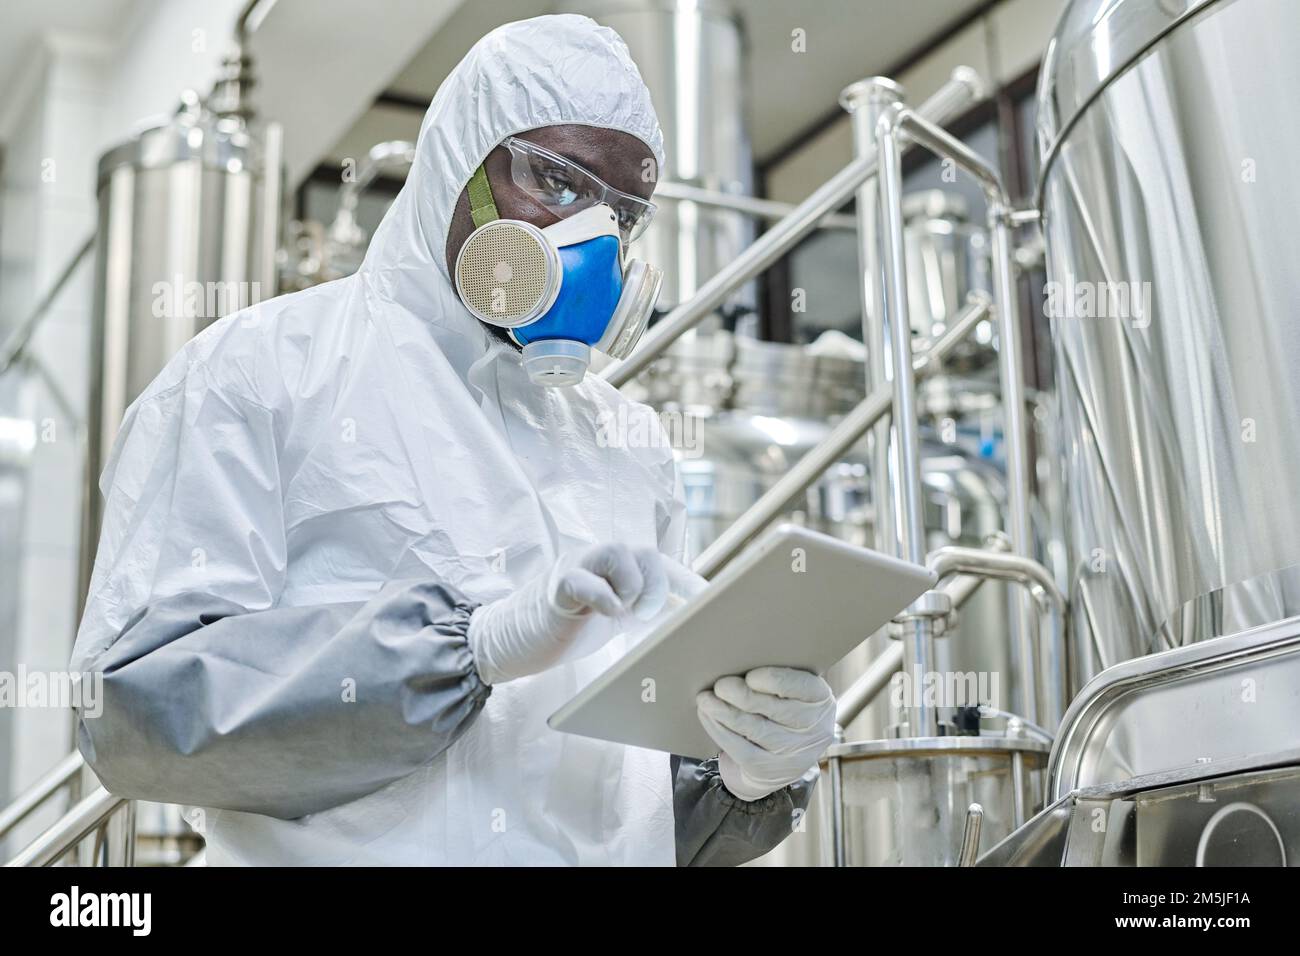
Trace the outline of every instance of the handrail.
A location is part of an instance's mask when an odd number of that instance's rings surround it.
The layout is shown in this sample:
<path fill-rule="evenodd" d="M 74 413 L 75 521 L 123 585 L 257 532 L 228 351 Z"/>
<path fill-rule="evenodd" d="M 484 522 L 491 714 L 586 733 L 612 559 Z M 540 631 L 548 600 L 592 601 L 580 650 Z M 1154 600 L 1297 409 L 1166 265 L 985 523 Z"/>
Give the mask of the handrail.
<path fill-rule="evenodd" d="M 826 217 L 848 201 L 862 184 L 877 171 L 876 155 L 872 153 L 854 159 L 704 284 L 692 298 L 680 304 L 648 331 L 638 348 L 623 362 L 609 366 L 600 375 L 617 388 L 641 373 L 680 336 L 710 315 L 733 291 L 759 274 L 800 241 Z M 982 86 L 975 71 L 967 67 L 958 67 L 948 82 L 919 108 L 920 115 L 941 123 L 955 115 L 979 97 Z"/>
<path fill-rule="evenodd" d="M 72 782 L 85 765 L 84 758 L 77 750 L 65 757 L 24 792 L 0 810 L 0 839 L 4 838 L 8 833 L 47 801 Z"/>
<path fill-rule="evenodd" d="M 767 221 L 778 221 L 796 210 L 796 205 L 742 194 L 722 192 L 675 181 L 661 180 L 656 184 L 654 195 L 655 201 L 691 202 L 704 206 L 732 212 Z M 854 216 L 840 213 L 829 213 L 816 223 L 817 227 L 825 229 L 856 230 L 858 225 Z"/>
<path fill-rule="evenodd" d="M 107 821 L 116 811 L 129 802 L 126 798 L 111 794 L 101 786 L 69 810 L 53 825 L 42 833 L 4 866 L 11 867 L 27 867 L 48 866 L 55 863 L 76 846 L 84 838 Z"/>
<path fill-rule="evenodd" d="M 893 385 L 886 383 L 876 389 L 837 424 L 827 436 L 798 460 L 793 467 L 721 534 L 693 563 L 694 570 L 706 578 L 712 577 L 744 548 L 746 544 L 782 512 L 789 501 L 812 485 L 822 473 L 856 444 L 891 407 L 893 399 Z M 936 368 L 989 313 L 992 304 L 984 293 L 974 292 L 968 298 L 968 306 L 928 349 L 918 350 L 913 361 L 917 376 L 924 376 Z"/>
<path fill-rule="evenodd" d="M 885 278 L 885 310 L 897 373 L 894 416 L 898 469 L 895 485 L 901 556 L 919 564 L 924 558 L 924 519 L 920 484 L 918 428 L 913 409 L 910 336 L 897 331 L 909 329 L 903 227 L 901 157 L 904 146 L 910 142 L 950 161 L 977 179 L 987 199 L 993 278 L 993 293 L 999 336 L 999 374 L 1004 420 L 1008 495 L 1007 530 L 1013 553 L 1032 557 L 1033 543 L 1030 519 L 1028 454 L 1020 332 L 1012 273 L 1011 203 L 995 167 L 947 131 L 898 103 L 883 111 L 876 126 L 876 156 L 878 160 L 883 229 L 881 247 Z M 1023 599 L 1015 601 L 1011 624 L 1023 686 L 1039 687 L 1038 647 L 1031 637 L 1027 604 Z M 932 669 L 934 625 L 928 615 L 917 614 L 908 621 L 906 668 L 917 675 Z M 912 708 L 907 720 L 921 736 L 937 732 L 936 711 L 923 701 Z M 1028 720 L 1038 722 L 1037 693 L 1027 693 L 1024 708 Z"/>
<path fill-rule="evenodd" d="M 97 233 L 93 232 L 83 242 L 28 317 L 19 324 L 0 346 L 0 375 L 4 375 L 23 353 L 36 329 L 82 261 L 94 246 Z"/>

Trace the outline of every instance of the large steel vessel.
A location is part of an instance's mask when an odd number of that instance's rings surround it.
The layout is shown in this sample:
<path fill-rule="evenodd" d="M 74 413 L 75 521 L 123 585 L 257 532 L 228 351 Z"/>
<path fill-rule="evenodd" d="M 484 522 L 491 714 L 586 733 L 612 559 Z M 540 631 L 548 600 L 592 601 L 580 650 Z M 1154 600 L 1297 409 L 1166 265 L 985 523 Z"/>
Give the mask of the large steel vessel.
<path fill-rule="evenodd" d="M 1300 152 L 1300 126 L 1291 120 L 1291 103 L 1300 84 L 1300 5 L 1292 0 L 1077 0 L 1066 9 L 1046 56 L 1039 88 L 1040 196 L 1048 254 L 1048 308 L 1055 336 L 1070 519 L 1071 588 L 1078 679 L 1136 656 L 1272 622 L 1300 610 L 1300 509 L 1289 486 L 1300 469 L 1300 433 L 1293 422 L 1300 403 L 1300 237 L 1287 215 L 1300 205 L 1292 158 Z"/>

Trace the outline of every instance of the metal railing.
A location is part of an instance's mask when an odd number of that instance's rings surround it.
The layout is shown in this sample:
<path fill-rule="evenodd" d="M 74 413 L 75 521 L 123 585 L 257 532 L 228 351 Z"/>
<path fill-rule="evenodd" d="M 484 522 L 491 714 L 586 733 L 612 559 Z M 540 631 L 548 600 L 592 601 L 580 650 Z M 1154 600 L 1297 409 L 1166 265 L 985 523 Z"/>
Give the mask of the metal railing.
<path fill-rule="evenodd" d="M 73 804 L 58 819 L 7 862 L 6 866 L 49 866 L 62 860 L 92 834 L 97 838 L 88 856 L 88 862 L 109 865 L 132 865 L 134 860 L 134 802 L 110 794 L 100 785 L 83 799 L 77 798 L 86 764 L 81 754 L 75 751 L 63 759 L 25 791 L 0 811 L 0 840 L 9 835 L 21 824 L 66 792 Z"/>
<path fill-rule="evenodd" d="M 85 766 L 84 759 L 79 752 L 75 751 L 63 759 L 25 791 L 0 811 L 0 841 L 26 819 L 66 790 L 74 793 L 79 781 L 79 775 Z"/>
<path fill-rule="evenodd" d="M 795 465 L 719 536 L 694 562 L 694 569 L 704 577 L 711 577 L 741 552 L 748 543 L 780 514 L 791 499 L 804 491 L 861 439 L 868 431 L 888 413 L 893 402 L 893 387 L 886 383 L 878 388 L 843 418 L 824 439 L 802 456 Z M 924 376 L 940 366 L 943 361 L 989 313 L 991 303 L 981 292 L 971 294 L 966 308 L 934 343 L 913 357 L 912 362 L 917 375 Z"/>
<path fill-rule="evenodd" d="M 101 862 L 108 866 L 134 866 L 135 829 L 134 820 L 134 802 L 110 793 L 101 786 L 73 806 L 53 825 L 42 833 L 7 863 L 8 867 L 49 866 L 58 862 L 75 849 L 87 837 L 94 834 L 96 838 L 90 862 Z M 122 818 L 115 819 L 121 810 Z"/>
<path fill-rule="evenodd" d="M 897 102 L 882 111 L 875 128 L 881 222 L 880 249 L 883 272 L 883 306 L 895 371 L 893 422 L 897 452 L 893 488 L 901 557 L 919 565 L 926 562 L 918 419 L 915 404 L 902 205 L 902 152 L 907 143 L 917 144 L 974 176 L 987 199 L 993 278 L 993 298 L 999 336 L 999 379 L 1004 421 L 1008 499 L 1007 530 L 1012 553 L 1030 558 L 1033 545 L 1030 521 L 1028 455 L 1020 331 L 1012 278 L 1011 203 L 995 168 L 965 144 L 914 111 Z M 1025 689 L 1022 707 L 1028 720 L 1038 722 L 1038 656 L 1030 636 L 1026 601 L 1016 601 L 1011 623 L 1021 687 Z M 903 666 L 915 681 L 934 669 L 934 613 L 926 595 L 908 617 Z M 937 707 L 923 698 L 908 705 L 906 716 L 910 734 L 933 737 L 938 731 Z"/>
<path fill-rule="evenodd" d="M 760 237 L 735 259 L 701 286 L 695 296 L 679 305 L 648 331 L 636 351 L 623 362 L 608 367 L 600 374 L 618 388 L 642 372 L 678 338 L 706 318 L 738 288 L 757 276 L 797 244 L 828 216 L 843 206 L 876 171 L 875 154 L 857 157 Z M 920 107 L 919 114 L 940 123 L 953 118 L 976 99 L 982 87 L 974 70 L 963 67 L 953 72 L 951 80 Z"/>

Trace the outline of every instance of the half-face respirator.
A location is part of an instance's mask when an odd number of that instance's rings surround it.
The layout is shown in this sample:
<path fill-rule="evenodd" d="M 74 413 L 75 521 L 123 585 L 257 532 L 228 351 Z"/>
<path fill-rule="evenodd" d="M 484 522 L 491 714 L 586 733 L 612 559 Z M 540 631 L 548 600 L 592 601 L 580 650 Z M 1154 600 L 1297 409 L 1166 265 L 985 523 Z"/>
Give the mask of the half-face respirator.
<path fill-rule="evenodd" d="M 468 187 L 475 229 L 457 255 L 453 277 L 457 293 L 469 310 L 481 321 L 509 330 L 509 337 L 521 347 L 524 366 L 534 384 L 553 386 L 572 385 L 583 381 L 593 348 L 617 360 L 628 356 L 647 326 L 662 283 L 662 271 L 636 259 L 625 262 L 619 220 L 613 208 L 602 201 L 542 229 L 525 221 L 499 218 L 483 166 L 479 167 Z"/>

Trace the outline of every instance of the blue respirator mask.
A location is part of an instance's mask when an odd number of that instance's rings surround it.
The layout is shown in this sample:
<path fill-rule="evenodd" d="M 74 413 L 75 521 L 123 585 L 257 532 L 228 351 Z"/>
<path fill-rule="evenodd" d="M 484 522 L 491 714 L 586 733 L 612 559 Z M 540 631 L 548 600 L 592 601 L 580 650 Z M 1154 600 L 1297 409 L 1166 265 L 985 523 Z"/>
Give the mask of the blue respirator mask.
<path fill-rule="evenodd" d="M 617 215 L 607 203 L 596 203 L 544 229 L 524 221 L 499 218 L 484 169 L 480 166 L 469 185 L 470 208 L 476 227 L 455 259 L 454 280 L 457 293 L 470 312 L 483 322 L 506 329 L 511 339 L 522 347 L 522 362 L 533 383 L 552 387 L 581 383 L 594 349 L 618 360 L 629 355 L 647 326 L 662 284 L 662 272 L 638 260 L 626 261 Z"/>

